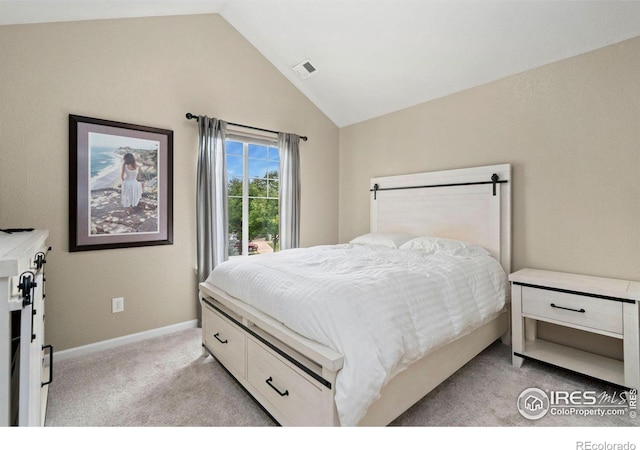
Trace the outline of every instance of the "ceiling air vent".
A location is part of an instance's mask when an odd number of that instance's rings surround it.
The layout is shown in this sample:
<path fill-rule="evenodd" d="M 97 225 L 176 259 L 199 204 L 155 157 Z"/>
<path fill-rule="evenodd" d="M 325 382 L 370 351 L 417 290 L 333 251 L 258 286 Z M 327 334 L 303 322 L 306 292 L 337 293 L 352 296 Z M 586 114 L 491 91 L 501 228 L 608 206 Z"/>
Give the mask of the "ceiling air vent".
<path fill-rule="evenodd" d="M 307 59 L 293 66 L 293 68 L 301 77 L 301 78 L 305 79 L 311 76 L 317 72 L 316 67 Z"/>

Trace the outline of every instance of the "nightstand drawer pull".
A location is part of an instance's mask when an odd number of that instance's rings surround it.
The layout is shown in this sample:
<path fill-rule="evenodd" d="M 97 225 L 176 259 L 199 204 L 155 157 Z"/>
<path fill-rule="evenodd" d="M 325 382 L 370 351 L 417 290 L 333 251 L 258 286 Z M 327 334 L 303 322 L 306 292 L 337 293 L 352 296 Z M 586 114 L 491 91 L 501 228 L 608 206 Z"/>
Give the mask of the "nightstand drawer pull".
<path fill-rule="evenodd" d="M 288 396 L 289 394 L 288 390 L 284 390 L 286 391 L 283 393 L 272 384 L 272 377 L 270 377 L 266 380 L 265 380 L 268 385 L 273 389 L 281 396 Z"/>
<path fill-rule="evenodd" d="M 220 333 L 215 333 L 214 336 L 219 342 L 223 344 L 227 344 L 228 342 L 228 340 L 226 339 L 224 340 L 220 339 L 219 334 Z"/>
<path fill-rule="evenodd" d="M 580 313 L 585 313 L 586 311 L 584 308 L 578 309 L 569 308 L 555 305 L 556 304 L 552 303 L 549 305 L 553 308 L 563 309 Z"/>

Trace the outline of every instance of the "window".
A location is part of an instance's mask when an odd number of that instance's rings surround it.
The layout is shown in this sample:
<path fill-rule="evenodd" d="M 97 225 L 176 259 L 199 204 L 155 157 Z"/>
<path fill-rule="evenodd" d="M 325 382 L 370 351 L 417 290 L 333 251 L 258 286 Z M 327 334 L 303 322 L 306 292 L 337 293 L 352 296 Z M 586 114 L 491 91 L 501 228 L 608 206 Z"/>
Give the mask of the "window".
<path fill-rule="evenodd" d="M 279 155 L 277 146 L 273 142 L 263 141 L 235 136 L 230 136 L 226 141 L 228 192 L 229 256 L 250 255 L 279 251 Z"/>

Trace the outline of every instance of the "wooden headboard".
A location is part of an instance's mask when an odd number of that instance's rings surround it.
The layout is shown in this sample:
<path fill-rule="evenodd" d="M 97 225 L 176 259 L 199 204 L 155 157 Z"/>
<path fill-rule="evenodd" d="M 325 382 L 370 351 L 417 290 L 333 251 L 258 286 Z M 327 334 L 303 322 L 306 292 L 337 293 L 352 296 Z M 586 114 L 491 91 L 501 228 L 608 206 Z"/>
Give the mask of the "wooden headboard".
<path fill-rule="evenodd" d="M 511 168 L 510 164 L 497 165 L 394 176 L 372 178 L 370 183 L 371 197 L 371 216 L 370 231 L 375 232 L 403 232 L 418 235 L 441 237 L 455 239 L 480 245 L 489 251 L 500 262 L 507 274 L 511 272 Z"/>

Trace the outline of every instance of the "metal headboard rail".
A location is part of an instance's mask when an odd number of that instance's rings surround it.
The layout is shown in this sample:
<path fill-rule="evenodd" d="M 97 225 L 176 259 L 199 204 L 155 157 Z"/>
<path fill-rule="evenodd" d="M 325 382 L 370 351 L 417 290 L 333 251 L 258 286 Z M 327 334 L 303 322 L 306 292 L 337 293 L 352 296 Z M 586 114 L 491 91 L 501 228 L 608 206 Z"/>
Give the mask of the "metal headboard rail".
<path fill-rule="evenodd" d="M 508 180 L 500 180 L 498 175 L 494 173 L 491 177 L 490 181 L 467 182 L 463 183 L 456 183 L 440 184 L 428 185 L 408 186 L 394 187 L 382 188 L 376 183 L 370 191 L 374 193 L 374 200 L 376 200 L 378 191 L 400 190 L 413 189 L 432 188 L 462 186 L 477 185 L 493 184 L 493 196 L 497 195 L 496 194 L 496 185 L 502 183 L 508 183 Z"/>

